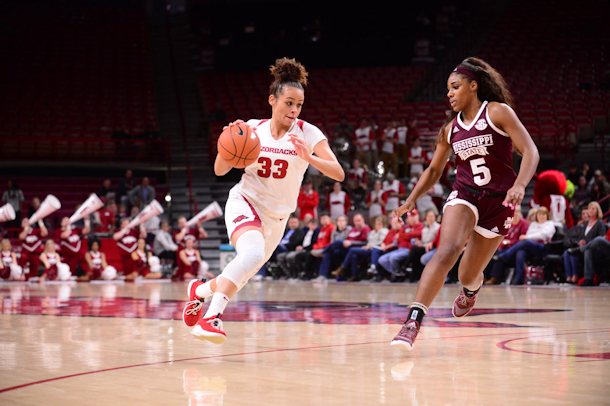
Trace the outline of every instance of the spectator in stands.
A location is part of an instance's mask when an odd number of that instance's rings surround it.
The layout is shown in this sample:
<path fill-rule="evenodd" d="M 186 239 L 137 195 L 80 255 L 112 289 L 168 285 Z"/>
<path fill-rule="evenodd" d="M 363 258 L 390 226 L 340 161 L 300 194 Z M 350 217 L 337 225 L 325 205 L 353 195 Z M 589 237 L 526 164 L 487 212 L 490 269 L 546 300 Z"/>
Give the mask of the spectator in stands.
<path fill-rule="evenodd" d="M 425 246 L 425 249 L 426 253 L 422 255 L 421 259 L 420 260 L 421 264 L 425 267 L 427 264 L 435 254 L 437 250 L 439 242 L 440 242 L 440 232 L 441 228 L 439 228 L 433 241 L 429 243 Z M 439 222 L 437 217 L 437 222 L 441 223 Z"/>
<path fill-rule="evenodd" d="M 328 249 L 332 243 L 340 240 L 342 241 L 346 239 L 351 228 L 348 224 L 348 216 L 340 216 L 336 221 L 336 226 L 331 233 L 330 243 L 323 247 L 321 254 L 316 250 L 312 250 L 312 256 L 323 259 L 325 254 L 329 252 Z M 328 279 L 328 274 L 324 275 L 319 274 L 320 265 L 317 269 L 318 276 L 314 282 L 324 282 Z M 331 257 L 331 263 L 334 259 L 336 261 L 335 257 Z M 333 253 L 336 257 L 339 253 Z"/>
<path fill-rule="evenodd" d="M 208 272 L 209 266 L 206 261 L 203 261 L 198 250 L 194 247 L 194 240 L 193 239 L 186 240 L 186 245 L 184 249 L 180 251 L 178 261 L 178 269 L 175 276 L 179 280 L 189 280 L 197 278 L 204 278 L 211 279 L 215 277 Z"/>
<path fill-rule="evenodd" d="M 178 226 L 180 230 L 174 237 L 175 240 L 178 245 L 178 251 L 185 248 L 185 244 L 186 240 L 190 239 L 194 240 L 194 244 L 195 248 L 198 248 L 198 240 L 208 238 L 208 233 L 202 226 L 201 222 L 197 222 L 196 227 L 189 228 L 187 218 L 181 215 L 178 219 Z"/>
<path fill-rule="evenodd" d="M 351 207 L 351 202 L 349 196 L 346 192 L 342 190 L 342 186 L 340 182 L 335 182 L 333 185 L 333 189 L 328 195 L 326 201 L 326 208 L 330 213 L 331 219 L 335 220 L 336 219 L 341 216 L 347 216 L 348 213 Z"/>
<path fill-rule="evenodd" d="M 15 252 L 13 250 L 10 240 L 5 238 L 0 242 L 0 278 L 5 280 L 16 281 L 25 281 L 25 276 L 23 273 L 23 268 L 18 264 Z"/>
<path fill-rule="evenodd" d="M 137 206 L 135 206 L 131 208 L 129 219 L 131 220 L 135 219 L 138 215 L 140 211 L 139 207 Z"/>
<path fill-rule="evenodd" d="M 60 266 L 61 267 L 66 265 L 61 262 L 61 259 L 59 255 L 56 251 L 55 243 L 51 238 L 45 242 L 44 247 L 44 251 L 39 255 L 40 261 L 44 266 L 43 272 L 39 280 L 39 282 L 43 283 L 47 280 L 53 281 L 59 279 Z"/>
<path fill-rule="evenodd" d="M 434 240 L 438 231 L 440 228 L 440 224 L 436 220 L 437 212 L 433 210 L 428 210 L 425 215 L 424 223 L 424 228 L 422 229 L 420 238 L 416 237 L 412 243 L 411 249 L 403 264 L 403 268 L 406 267 L 407 272 L 411 267 L 411 281 L 419 280 L 419 279 L 423 270 L 423 267 L 420 260 L 422 255 L 426 253 L 426 245 Z M 398 276 L 405 276 L 399 273 Z"/>
<path fill-rule="evenodd" d="M 346 139 L 351 139 L 351 136 L 354 132 L 353 126 L 349 124 L 346 116 L 340 116 L 340 123 L 335 126 L 333 133 L 333 138 L 335 139 L 339 137 L 342 137 Z"/>
<path fill-rule="evenodd" d="M 23 205 L 24 197 L 23 193 L 19 188 L 17 184 L 14 180 L 8 180 L 7 190 L 3 192 L 2 198 L 3 204 L 11 204 L 15 212 L 15 219 L 6 223 L 5 227 L 16 228 L 21 224 L 21 220 Z"/>
<path fill-rule="evenodd" d="M 332 274 L 336 276 L 342 276 L 346 274 L 352 274 L 347 282 L 352 282 L 360 280 L 361 276 L 358 270 L 360 261 L 364 259 L 369 260 L 372 266 L 377 266 L 379 258 L 382 252 L 381 247 L 385 238 L 389 231 L 387 228 L 387 217 L 383 216 L 379 216 L 374 219 L 374 229 L 370 231 L 367 237 L 367 243 L 362 247 L 352 247 L 348 252 L 340 267 Z"/>
<path fill-rule="evenodd" d="M 299 194 L 297 202 L 297 206 L 299 209 L 299 220 L 304 220 L 305 214 L 311 214 L 316 220 L 318 216 L 319 195 L 317 191 L 313 190 L 311 180 L 307 179 L 303 182 L 303 184 Z"/>
<path fill-rule="evenodd" d="M 373 114 L 369 119 L 368 123 L 371 128 L 371 147 L 372 161 L 372 165 L 371 169 L 377 172 L 377 166 L 379 162 L 378 138 L 379 131 L 378 118 Z"/>
<path fill-rule="evenodd" d="M 374 169 L 372 150 L 372 145 L 375 141 L 374 131 L 366 119 L 362 118 L 360 123 L 360 127 L 355 130 L 355 143 L 357 148 L 357 152 L 358 158 L 360 162 L 365 164 L 370 169 Z"/>
<path fill-rule="evenodd" d="M 142 276 L 145 279 L 158 279 L 162 277 L 160 270 L 159 260 L 158 257 L 153 256 L 147 247 L 146 240 L 143 238 L 139 238 L 136 243 L 136 247 L 131 254 L 131 258 L 133 262 L 132 272 L 125 274 L 125 281 L 134 281 L 138 276 Z"/>
<path fill-rule="evenodd" d="M 295 260 L 296 263 L 300 263 L 304 274 L 300 277 L 303 279 L 310 279 L 313 275 L 313 270 L 319 268 L 319 263 L 317 267 L 313 265 L 323 256 L 324 247 L 330 246 L 332 234 L 335 229 L 335 226 L 327 213 L 325 213 L 320 216 L 320 223 L 321 227 L 318 232 L 316 240 L 309 251 L 306 250 L 300 251 Z M 348 224 L 345 218 L 344 227 Z"/>
<path fill-rule="evenodd" d="M 394 121 L 388 121 L 387 125 L 383 132 L 382 140 L 381 159 L 383 162 L 386 173 L 390 172 L 397 176 L 398 173 L 398 169 L 396 149 L 396 145 L 398 141 L 397 130 L 397 123 Z"/>
<path fill-rule="evenodd" d="M 588 184 L 589 183 L 593 176 L 593 175 L 588 164 L 589 163 L 584 163 L 580 175 L 585 177 L 585 178 Z"/>
<path fill-rule="evenodd" d="M 515 272 L 516 284 L 524 284 L 525 264 L 527 259 L 537 256 L 542 256 L 546 254 L 545 243 L 551 240 L 556 231 L 554 223 L 550 218 L 548 209 L 541 207 L 536 210 L 536 220 L 531 222 L 525 235 L 521 235 L 518 242 L 510 248 L 506 249 L 500 254 L 494 255 L 493 260 L 497 262 L 502 262 L 506 263 L 512 260 L 515 260 Z"/>
<path fill-rule="evenodd" d="M 369 274 L 375 277 L 375 280 L 379 282 L 385 278 L 385 270 L 379 264 L 379 258 L 386 253 L 395 250 L 397 246 L 398 235 L 403 227 L 402 221 L 394 217 L 391 221 L 391 226 L 379 248 L 374 248 L 371 254 L 371 264 L 367 272 Z"/>
<path fill-rule="evenodd" d="M 148 177 L 144 177 L 142 180 L 141 185 L 137 186 L 129 193 L 131 205 L 138 206 L 141 210 L 155 199 L 155 189 L 150 185 Z"/>
<path fill-rule="evenodd" d="M 607 180 L 603 173 L 600 169 L 596 169 L 598 170 L 595 170 L 594 175 L 589 182 L 589 186 L 591 186 L 595 183 L 601 183 L 603 186 L 603 190 L 605 194 L 606 194 L 610 193 L 610 184 Z"/>
<path fill-rule="evenodd" d="M 579 180 L 580 176 L 577 171 L 577 165 L 573 163 L 571 163 L 568 168 L 568 172 L 566 175 L 566 179 L 571 181 L 575 186 L 579 184 Z"/>
<path fill-rule="evenodd" d="M 600 182 L 594 182 L 591 188 L 590 200 L 591 202 L 600 200 L 607 194 L 605 190 L 604 191 L 604 186 L 603 182 L 599 181 Z M 607 200 L 602 203 L 602 213 L 608 210 L 608 200 Z"/>
<path fill-rule="evenodd" d="M 424 165 L 426 161 L 425 152 L 418 137 L 415 137 L 412 142 L 412 145 L 409 151 L 409 155 L 410 173 L 411 176 L 417 176 L 424 171 Z"/>
<path fill-rule="evenodd" d="M 106 203 L 105 207 L 98 211 L 99 220 L 99 224 L 96 229 L 97 232 L 104 233 L 110 233 L 114 232 L 116 223 L 117 213 L 118 209 L 116 203 L 110 202 L 111 203 Z"/>
<path fill-rule="evenodd" d="M 280 266 L 285 275 L 292 279 L 302 276 L 302 274 L 305 270 L 302 265 L 305 258 L 305 255 L 313 249 L 313 247 L 317 240 L 320 229 L 319 229 L 317 219 L 311 218 L 303 229 L 304 235 L 302 241 L 293 251 L 284 253 L 278 255 L 277 259 Z"/>
<path fill-rule="evenodd" d="M 361 166 L 359 159 L 354 159 L 352 162 L 352 168 L 347 173 L 347 186 L 350 197 L 356 207 L 359 207 L 365 198 L 367 187 L 368 189 L 368 178 L 367 171 L 363 168 Z"/>
<path fill-rule="evenodd" d="M 61 253 L 65 263 L 69 266 L 72 274 L 76 276 L 78 267 L 81 266 L 81 271 L 84 270 L 86 262 L 85 259 L 85 250 L 82 244 L 82 239 L 90 234 L 91 228 L 89 216 L 85 216 L 84 228 L 73 228 L 68 217 L 63 217 L 61 222 L 60 239 L 60 243 Z"/>
<path fill-rule="evenodd" d="M 368 193 L 366 201 L 366 204 L 369 209 L 369 219 L 372 220 L 379 216 L 387 214 L 386 213 L 385 207 L 387 203 L 387 199 L 388 195 L 383 191 L 382 186 L 383 186 L 381 180 L 375 180 L 373 190 Z"/>
<path fill-rule="evenodd" d="M 578 238 L 577 247 L 567 249 L 564 253 L 564 266 L 566 274 L 566 279 L 568 283 L 577 283 L 579 279 L 580 261 L 580 257 L 584 252 L 584 249 L 580 249 L 597 237 L 603 237 L 606 233 L 606 226 L 603 220 L 603 213 L 601 207 L 598 202 L 590 202 L 587 209 L 589 219 L 582 229 Z"/>
<path fill-rule="evenodd" d="M 97 195 L 102 198 L 105 198 L 107 202 L 112 201 L 114 201 L 116 196 L 115 190 L 111 185 L 111 180 L 109 179 L 105 179 L 101 188 L 97 191 Z"/>
<path fill-rule="evenodd" d="M 135 186 L 135 182 L 133 178 L 132 170 L 127 168 L 124 178 L 119 182 L 118 189 L 118 203 L 122 204 L 126 207 L 128 207 L 130 202 L 129 195 Z"/>
<path fill-rule="evenodd" d="M 407 213 L 407 221 L 405 225 L 398 234 L 396 241 L 397 248 L 394 250 L 383 255 L 379 259 L 379 264 L 387 271 L 391 273 L 395 276 L 399 276 L 401 265 L 408 256 L 412 247 L 412 239 L 421 238 L 422 232 L 424 228 L 424 224 L 419 221 L 419 213 L 414 209 L 411 213 Z"/>
<path fill-rule="evenodd" d="M 587 203 L 589 200 L 591 193 L 591 189 L 590 189 L 584 176 L 580 176 L 575 184 L 576 188 L 573 197 L 576 201 L 577 207 Z"/>
<path fill-rule="evenodd" d="M 498 255 L 515 245 L 520 239 L 521 235 L 525 235 L 529 227 L 529 222 L 522 217 L 522 211 L 520 206 L 516 206 L 515 209 L 510 228 L 507 235 L 506 235 L 495 254 Z M 491 277 L 483 283 L 486 285 L 496 285 L 500 284 L 506 264 L 500 261 L 498 262 L 490 261 L 483 273 Z"/>
<path fill-rule="evenodd" d="M 349 249 L 355 246 L 362 246 L 366 244 L 367 238 L 371 228 L 366 225 L 362 215 L 358 214 L 353 217 L 354 227 L 348 230 L 345 238 L 342 234 L 344 217 L 346 222 L 348 217 L 344 216 L 337 220 L 337 228 L 331 238 L 333 242 L 325 248 L 319 271 L 319 275 L 327 279 L 333 262 L 339 262 L 343 261 Z M 333 275 L 339 277 L 341 275 Z M 342 238 L 337 238 L 341 236 Z"/>
<path fill-rule="evenodd" d="M 31 277 L 38 276 L 40 261 L 40 255 L 44 249 L 42 239 L 47 237 L 49 233 L 42 219 L 38 221 L 38 227 L 35 228 L 28 225 L 28 219 L 24 218 L 22 221 L 22 230 L 18 237 L 22 242 L 22 248 L 20 260 L 20 264 L 25 271 L 27 265 L 29 264 L 29 272 L 25 274 L 27 280 Z"/>
<path fill-rule="evenodd" d="M 136 249 L 138 243 L 138 239 L 145 239 L 147 235 L 146 230 L 143 224 L 141 224 L 138 231 L 129 228 L 129 218 L 122 218 L 120 221 L 120 230 L 114 233 L 113 237 L 120 251 L 123 270 L 123 275 L 128 275 L 133 272 L 134 262 L 131 255 Z"/>
<path fill-rule="evenodd" d="M 100 251 L 101 243 L 98 239 L 89 240 L 89 249 L 85 254 L 86 267 L 84 276 L 78 278 L 77 280 L 82 282 L 99 279 L 110 280 L 116 279 L 117 275 L 116 269 L 112 266 L 109 266 L 107 262 L 105 253 Z"/>
<path fill-rule="evenodd" d="M 608 267 L 607 265 L 610 260 L 610 229 L 604 237 L 597 237 L 587 244 L 584 245 L 579 248 L 584 255 L 584 281 L 580 286 L 595 286 L 595 276 L 596 274 L 602 277 L 601 272 L 604 264 L 607 271 Z M 607 273 L 604 277 L 608 277 Z"/>
<path fill-rule="evenodd" d="M 408 127 L 405 119 L 401 118 L 396 129 L 397 137 L 396 150 L 397 158 L 402 164 L 400 173 L 395 173 L 402 178 L 408 177 L 410 173 L 409 158 L 408 133 Z"/>
<path fill-rule="evenodd" d="M 391 211 L 396 209 L 400 206 L 401 202 L 406 196 L 406 192 L 404 187 L 402 183 L 396 179 L 394 173 L 388 173 L 385 180 L 382 185 L 385 196 L 386 204 L 385 209 L 386 213 L 390 213 Z"/>
<path fill-rule="evenodd" d="M 434 201 L 435 198 L 440 198 L 443 194 L 443 189 L 440 183 L 438 181 L 427 193 L 418 199 L 416 203 L 417 210 L 421 213 L 425 213 L 431 209 L 437 216 L 439 214 L 439 210 Z M 417 177 L 413 177 L 410 181 L 408 188 L 411 192 L 421 177 L 423 173 L 419 173 Z"/>
<path fill-rule="evenodd" d="M 299 227 L 300 223 L 297 217 L 291 216 L 288 221 L 287 228 L 283 238 L 268 262 L 276 261 L 280 267 L 284 260 L 286 253 L 294 251 L 298 245 L 301 245 L 303 241 L 304 235 L 303 229 Z"/>
<path fill-rule="evenodd" d="M 38 197 L 34 197 L 32 200 L 31 204 L 28 211 L 28 218 L 29 218 L 39 209 L 41 202 L 39 198 Z"/>
<path fill-rule="evenodd" d="M 168 221 L 164 220 L 160 222 L 160 229 L 156 236 L 153 244 L 153 248 L 156 255 L 161 259 L 165 259 L 172 260 L 174 263 L 176 260 L 176 251 L 179 249 L 178 245 L 174 243 L 173 239 L 169 230 L 169 225 Z"/>

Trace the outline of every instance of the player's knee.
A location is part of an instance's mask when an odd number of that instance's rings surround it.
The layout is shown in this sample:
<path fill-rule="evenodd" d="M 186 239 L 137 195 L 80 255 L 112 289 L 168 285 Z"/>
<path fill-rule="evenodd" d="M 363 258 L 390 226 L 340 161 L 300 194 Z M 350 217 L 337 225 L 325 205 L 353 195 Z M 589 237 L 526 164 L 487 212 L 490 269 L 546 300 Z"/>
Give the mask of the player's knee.
<path fill-rule="evenodd" d="M 263 264 L 264 259 L 265 255 L 264 247 L 256 246 L 252 246 L 245 250 L 241 259 L 242 266 L 247 270 L 251 271 L 258 270 Z"/>
<path fill-rule="evenodd" d="M 439 247 L 438 251 L 436 252 L 435 256 L 440 263 L 445 264 L 449 264 L 453 265 L 459 256 L 462 251 L 463 247 L 459 247 L 458 245 L 454 244 L 445 244 L 445 247 Z"/>
<path fill-rule="evenodd" d="M 241 261 L 242 266 L 248 271 L 252 271 L 258 269 L 264 264 L 265 254 L 265 243 L 264 238 L 261 232 L 254 230 L 246 232 L 240 236 L 236 243 L 236 250 Z"/>

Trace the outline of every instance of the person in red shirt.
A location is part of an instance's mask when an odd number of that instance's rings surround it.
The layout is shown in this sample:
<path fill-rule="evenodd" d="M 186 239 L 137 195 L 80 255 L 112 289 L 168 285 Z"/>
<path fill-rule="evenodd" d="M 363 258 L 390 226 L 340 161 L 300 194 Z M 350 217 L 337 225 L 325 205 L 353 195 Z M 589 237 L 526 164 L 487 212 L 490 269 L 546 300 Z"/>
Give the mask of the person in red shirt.
<path fill-rule="evenodd" d="M 186 240 L 190 239 L 194 240 L 194 248 L 198 250 L 198 239 L 205 239 L 209 236 L 203 227 L 202 228 L 201 222 L 197 223 L 197 227 L 189 228 L 187 219 L 183 216 L 178 217 L 178 226 L 181 231 L 177 233 L 174 237 L 178 246 L 177 254 L 186 247 Z"/>
<path fill-rule="evenodd" d="M 380 249 L 374 248 L 373 251 L 371 261 L 371 265 L 367 272 L 372 275 L 376 275 L 375 280 L 378 282 L 384 279 L 387 275 L 383 267 L 379 266 L 379 257 L 396 249 L 397 245 L 398 236 L 404 225 L 399 220 L 395 218 L 391 220 L 391 226 L 388 233 L 384 239 Z"/>
<path fill-rule="evenodd" d="M 304 276 L 305 279 L 310 279 L 319 267 L 316 263 L 322 258 L 325 248 L 331 244 L 331 235 L 335 227 L 330 217 L 326 212 L 320 216 L 320 225 L 321 227 L 318 233 L 317 238 L 310 251 L 305 251 L 298 254 L 297 261 L 302 261 L 304 264 L 305 275 Z"/>
<path fill-rule="evenodd" d="M 129 229 L 129 218 L 122 218 L 120 225 L 120 230 L 113 235 L 113 239 L 116 241 L 121 253 L 121 260 L 123 268 L 123 274 L 128 275 L 132 274 L 134 267 L 134 261 L 132 258 L 132 253 L 136 250 L 138 242 L 138 238 L 142 238 L 145 239 L 147 235 L 146 230 L 143 224 L 141 223 L 139 232 L 133 229 Z"/>
<path fill-rule="evenodd" d="M 303 182 L 301 190 L 299 194 L 297 202 L 297 206 L 299 209 L 299 220 L 303 221 L 306 214 L 311 214 L 314 219 L 318 219 L 318 214 L 319 196 L 318 192 L 312 189 L 312 184 L 311 180 L 307 179 Z"/>
<path fill-rule="evenodd" d="M 20 264 L 25 272 L 26 266 L 29 262 L 29 272 L 25 274 L 26 280 L 31 277 L 38 276 L 40 261 L 40 255 L 44 250 L 42 239 L 48 236 L 48 230 L 42 220 L 38 220 L 38 228 L 33 228 L 28 225 L 28 219 L 24 218 L 22 221 L 22 230 L 18 237 L 22 242 L 22 248 L 20 260 Z"/>
<path fill-rule="evenodd" d="M 350 248 L 364 246 L 367 242 L 369 233 L 371 229 L 366 223 L 363 216 L 359 214 L 356 214 L 353 219 L 354 227 L 349 231 L 346 240 L 337 240 L 332 243 L 326 248 L 320 268 L 319 275 L 326 276 L 328 275 L 330 269 L 331 263 L 335 260 L 343 262 Z M 343 268 L 340 268 L 332 273 L 335 277 L 340 278 L 343 274 Z"/>
<path fill-rule="evenodd" d="M 520 236 L 526 234 L 530 223 L 522 217 L 521 207 L 517 205 L 512 220 L 511 227 L 502 242 L 495 255 L 499 255 L 502 251 L 511 247 L 520 241 Z M 499 284 L 505 267 L 505 263 L 490 261 L 484 272 L 486 275 L 490 275 L 490 279 L 484 282 L 485 285 L 495 285 Z"/>
<path fill-rule="evenodd" d="M 396 249 L 383 255 L 379 259 L 379 264 L 387 271 L 393 274 L 397 272 L 401 265 L 402 261 L 408 257 L 412 244 L 411 240 L 417 238 L 421 238 L 422 231 L 424 228 L 424 224 L 419 221 L 419 215 L 416 209 L 407 215 L 407 223 L 397 235 L 396 240 Z"/>
<path fill-rule="evenodd" d="M 70 268 L 71 273 L 74 275 L 79 265 L 86 265 L 85 254 L 86 249 L 83 248 L 81 236 L 89 235 L 91 229 L 89 215 L 84 218 L 85 227 L 81 229 L 77 228 L 72 228 L 68 216 L 61 219 L 60 242 L 61 254 L 64 259 L 64 261 Z"/>
<path fill-rule="evenodd" d="M 98 212 L 100 224 L 96 227 L 96 231 L 102 233 L 111 233 L 115 230 L 116 217 L 118 210 L 116 203 L 111 201 L 103 208 Z"/>

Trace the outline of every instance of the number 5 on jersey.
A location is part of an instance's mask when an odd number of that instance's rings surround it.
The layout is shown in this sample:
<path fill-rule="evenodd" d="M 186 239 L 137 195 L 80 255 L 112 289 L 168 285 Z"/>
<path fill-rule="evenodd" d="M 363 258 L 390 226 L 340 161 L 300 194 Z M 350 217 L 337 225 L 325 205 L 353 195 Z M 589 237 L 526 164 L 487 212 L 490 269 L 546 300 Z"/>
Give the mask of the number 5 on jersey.
<path fill-rule="evenodd" d="M 491 173 L 489 168 L 485 166 L 486 163 L 484 158 L 478 158 L 470 161 L 471 168 L 473 176 L 474 182 L 479 186 L 483 186 L 488 184 L 491 180 Z"/>
<path fill-rule="evenodd" d="M 272 163 L 271 159 L 264 157 L 259 157 L 258 163 L 262 164 L 262 168 L 257 172 L 260 177 L 269 178 L 272 174 L 273 178 L 280 179 L 284 178 L 286 175 L 288 167 L 288 162 L 279 158 Z M 272 165 L 277 167 L 278 167 L 277 171 L 272 171 L 271 169 Z"/>

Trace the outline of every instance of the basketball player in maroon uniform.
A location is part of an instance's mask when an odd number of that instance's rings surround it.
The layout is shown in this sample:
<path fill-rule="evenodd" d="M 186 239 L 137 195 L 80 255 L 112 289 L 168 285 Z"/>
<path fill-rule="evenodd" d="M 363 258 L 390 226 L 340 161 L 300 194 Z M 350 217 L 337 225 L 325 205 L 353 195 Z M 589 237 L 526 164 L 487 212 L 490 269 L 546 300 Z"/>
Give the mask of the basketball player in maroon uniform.
<path fill-rule="evenodd" d="M 464 286 L 453 305 L 453 315 L 458 318 L 467 315 L 474 306 L 483 278 L 483 271 L 510 228 L 515 207 L 520 205 L 527 185 L 535 172 L 539 161 L 538 151 L 529 134 L 511 107 L 512 97 L 502 76 L 483 60 L 471 57 L 464 60 L 450 75 L 447 82 L 448 96 L 453 110 L 439 133 L 434 157 L 405 203 L 391 213 L 391 217 L 399 217 L 414 210 L 418 199 L 438 181 L 453 150 L 456 156 L 456 181 L 444 207 L 444 214 L 438 251 L 424 269 L 417 292 L 404 325 L 391 344 L 411 350 L 428 307 L 442 287 L 449 270 L 453 267 L 468 240 L 458 271 L 460 283 Z M 512 155 L 513 145 L 523 156 L 518 177 L 512 167 Z"/>
<path fill-rule="evenodd" d="M 195 249 L 199 246 L 197 243 L 199 239 L 206 239 L 208 235 L 207 233 L 201 225 L 201 223 L 197 223 L 197 227 L 189 228 L 187 224 L 187 219 L 183 216 L 178 217 L 178 226 L 181 231 L 175 235 L 175 240 L 179 247 L 177 254 L 182 250 L 185 249 L 186 240 L 191 239 L 194 241 L 194 245 Z"/>
<path fill-rule="evenodd" d="M 71 225 L 68 217 L 64 217 L 61 222 L 60 241 L 61 253 L 64 259 L 64 261 L 69 267 L 73 275 L 80 264 L 85 265 L 85 254 L 82 245 L 81 236 L 88 235 L 91 230 L 89 216 L 86 216 L 84 220 L 85 226 L 81 229 L 77 228 L 73 229 Z"/>
<path fill-rule="evenodd" d="M 134 262 L 131 255 L 136 249 L 139 238 L 146 238 L 146 231 L 143 224 L 140 225 L 140 230 L 139 232 L 134 229 L 131 229 L 123 235 L 123 230 L 128 228 L 130 220 L 127 218 L 122 218 L 120 226 L 120 230 L 113 235 L 113 239 L 116 241 L 121 253 L 121 258 L 123 269 L 123 274 L 127 276 L 133 272 Z"/>
<path fill-rule="evenodd" d="M 23 231 L 19 234 L 19 238 L 22 242 L 22 250 L 20 260 L 20 265 L 25 269 L 29 261 L 29 273 L 25 274 L 26 280 L 33 276 L 37 277 L 40 263 L 40 254 L 45 250 L 41 239 L 48 236 L 48 230 L 45 226 L 43 221 L 39 219 L 38 224 L 39 228 L 33 228 L 28 225 L 28 219 L 24 218 L 22 222 Z"/>

